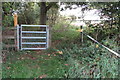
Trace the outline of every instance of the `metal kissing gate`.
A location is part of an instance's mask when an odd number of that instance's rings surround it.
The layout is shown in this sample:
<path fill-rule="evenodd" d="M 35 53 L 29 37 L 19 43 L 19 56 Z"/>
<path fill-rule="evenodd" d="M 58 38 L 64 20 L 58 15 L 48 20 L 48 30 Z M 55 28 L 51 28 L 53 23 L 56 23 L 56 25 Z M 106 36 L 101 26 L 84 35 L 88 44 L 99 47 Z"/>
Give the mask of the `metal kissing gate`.
<path fill-rule="evenodd" d="M 46 25 L 20 25 L 22 26 L 17 26 L 17 46 L 18 50 L 38 50 L 47 49 L 49 46 L 49 27 Z"/>

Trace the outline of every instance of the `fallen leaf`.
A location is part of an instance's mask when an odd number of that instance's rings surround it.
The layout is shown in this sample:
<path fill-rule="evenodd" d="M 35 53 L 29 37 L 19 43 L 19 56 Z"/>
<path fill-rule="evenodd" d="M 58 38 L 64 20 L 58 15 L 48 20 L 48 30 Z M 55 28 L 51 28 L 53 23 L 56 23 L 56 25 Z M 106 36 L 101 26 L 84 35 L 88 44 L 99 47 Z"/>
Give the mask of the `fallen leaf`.
<path fill-rule="evenodd" d="M 47 55 L 50 56 L 50 54 Z"/>
<path fill-rule="evenodd" d="M 67 66 L 70 64 L 63 64 Z"/>
<path fill-rule="evenodd" d="M 33 60 L 37 59 L 35 57 L 31 57 L 32 61 Z"/>
<path fill-rule="evenodd" d="M 56 53 L 63 54 L 63 52 L 61 51 L 59 51 Z"/>
<path fill-rule="evenodd" d="M 44 78 L 48 75 L 42 75 L 38 78 Z"/>
<path fill-rule="evenodd" d="M 56 54 L 53 55 L 56 56 Z"/>
<path fill-rule="evenodd" d="M 100 46 L 96 45 L 96 49 L 97 48 Z"/>
<path fill-rule="evenodd" d="M 20 58 L 23 60 L 24 58 L 25 57 Z"/>
<path fill-rule="evenodd" d="M 8 66 L 7 69 L 8 69 L 12 68 Z"/>

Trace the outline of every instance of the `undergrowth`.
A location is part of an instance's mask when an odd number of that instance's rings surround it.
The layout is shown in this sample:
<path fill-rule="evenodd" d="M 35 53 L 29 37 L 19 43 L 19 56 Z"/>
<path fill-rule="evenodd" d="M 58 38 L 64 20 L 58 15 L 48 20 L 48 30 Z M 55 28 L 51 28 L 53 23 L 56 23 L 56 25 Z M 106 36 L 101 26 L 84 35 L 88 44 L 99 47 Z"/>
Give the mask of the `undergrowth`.
<path fill-rule="evenodd" d="M 72 78 L 118 78 L 118 58 L 116 56 L 105 49 L 103 47 L 95 48 L 95 44 L 91 45 L 87 47 L 79 47 L 75 45 L 72 49 L 66 48 L 67 49 L 62 49 L 63 53 L 64 60 L 65 59 L 68 63 L 69 65 L 70 63 L 70 67 L 67 73 L 66 72 L 67 76 L 67 77 Z"/>
<path fill-rule="evenodd" d="M 107 50 L 100 45 L 97 44 L 91 41 L 85 36 L 84 41 L 85 42 L 81 44 L 80 37 L 81 39 L 80 32 L 77 32 L 75 28 L 72 28 L 74 30 L 69 32 L 69 30 L 71 27 L 67 27 L 69 28 L 64 28 L 68 30 L 68 31 L 63 31 L 61 32 L 57 31 L 55 32 L 53 37 L 57 40 L 61 40 L 60 41 L 58 45 L 55 45 L 55 49 L 63 52 L 62 56 L 59 57 L 62 57 L 70 66 L 65 74 L 66 76 L 64 77 L 69 78 L 117 78 L 119 77 L 118 68 L 118 57 L 116 56 L 112 53 Z M 117 52 L 119 52 L 119 48 L 120 48 L 115 41 L 115 39 L 114 38 L 110 39 L 108 38 L 104 40 L 99 41 L 103 44 L 113 50 Z M 64 37 L 60 39 L 61 38 L 57 35 L 59 34 Z M 63 26 L 59 26 L 59 31 L 62 27 Z M 68 37 L 67 39 L 63 39 L 67 37 L 65 36 L 69 36 Z M 72 38 L 70 34 L 74 34 L 72 36 Z M 65 34 L 66 33 L 68 34 Z M 58 37 L 60 38 L 57 38 Z"/>
<path fill-rule="evenodd" d="M 5 78 L 119 78 L 118 60 L 119 58 L 101 46 L 91 41 L 84 36 L 84 41 L 82 44 L 80 40 L 81 39 L 80 32 L 78 32 L 75 30 L 77 29 L 70 26 L 64 27 L 67 25 L 60 23 L 62 24 L 56 25 L 55 26 L 57 27 L 53 27 L 52 32 L 52 47 L 44 51 L 24 51 L 13 53 L 12 52 L 8 54 L 7 54 L 5 63 L 3 63 L 3 68 L 2 66 L 3 72 L 2 77 Z M 112 39 L 106 38 L 108 39 L 102 40 L 101 39 L 101 43 L 115 51 L 118 52 L 120 47 L 115 42 L 114 38 Z"/>

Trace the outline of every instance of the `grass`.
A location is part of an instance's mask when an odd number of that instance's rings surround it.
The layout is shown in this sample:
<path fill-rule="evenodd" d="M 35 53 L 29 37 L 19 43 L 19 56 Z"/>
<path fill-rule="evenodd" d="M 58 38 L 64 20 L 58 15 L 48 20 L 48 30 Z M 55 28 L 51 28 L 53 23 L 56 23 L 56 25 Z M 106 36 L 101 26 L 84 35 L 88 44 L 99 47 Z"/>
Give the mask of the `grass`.
<path fill-rule="evenodd" d="M 63 77 L 63 76 L 65 72 L 65 67 L 67 66 L 63 65 L 66 63 L 64 62 L 58 57 L 57 56 L 59 55 L 51 54 L 49 55 L 45 53 L 37 52 L 36 54 L 36 50 L 35 52 L 28 52 L 30 53 L 24 52 L 14 53 L 12 54 L 17 56 L 11 56 L 13 55 L 8 56 L 7 60 L 3 65 L 3 75 L 2 73 L 3 78 L 39 78 L 39 77 L 44 75 L 44 77 L 48 78 L 52 78 L 50 77 L 54 78 Z"/>

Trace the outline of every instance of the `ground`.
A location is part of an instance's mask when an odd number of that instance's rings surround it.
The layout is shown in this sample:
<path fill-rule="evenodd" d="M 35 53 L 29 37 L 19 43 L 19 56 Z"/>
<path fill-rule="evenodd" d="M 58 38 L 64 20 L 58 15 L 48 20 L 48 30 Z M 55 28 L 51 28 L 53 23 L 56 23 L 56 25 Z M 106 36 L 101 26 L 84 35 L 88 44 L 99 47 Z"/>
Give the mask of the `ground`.
<path fill-rule="evenodd" d="M 3 77 L 7 77 L 11 78 L 9 77 L 16 78 L 31 78 L 29 77 L 34 78 L 32 77 L 37 78 L 46 78 L 55 77 L 55 78 L 59 77 L 63 77 L 64 71 L 63 67 L 64 68 L 68 67 L 67 66 L 67 62 L 65 65 L 65 62 L 61 61 L 63 60 L 57 57 L 58 56 L 61 54 L 57 53 L 52 53 L 48 54 L 44 53 L 41 51 L 25 51 L 27 52 L 13 53 L 12 53 L 7 56 L 6 57 L 6 61 L 3 62 L 3 70 L 6 72 L 3 72 Z M 63 70 L 63 71 L 58 70 L 61 69 Z M 17 56 L 12 56 L 12 55 L 16 55 Z M 54 72 L 54 76 L 53 74 Z"/>

